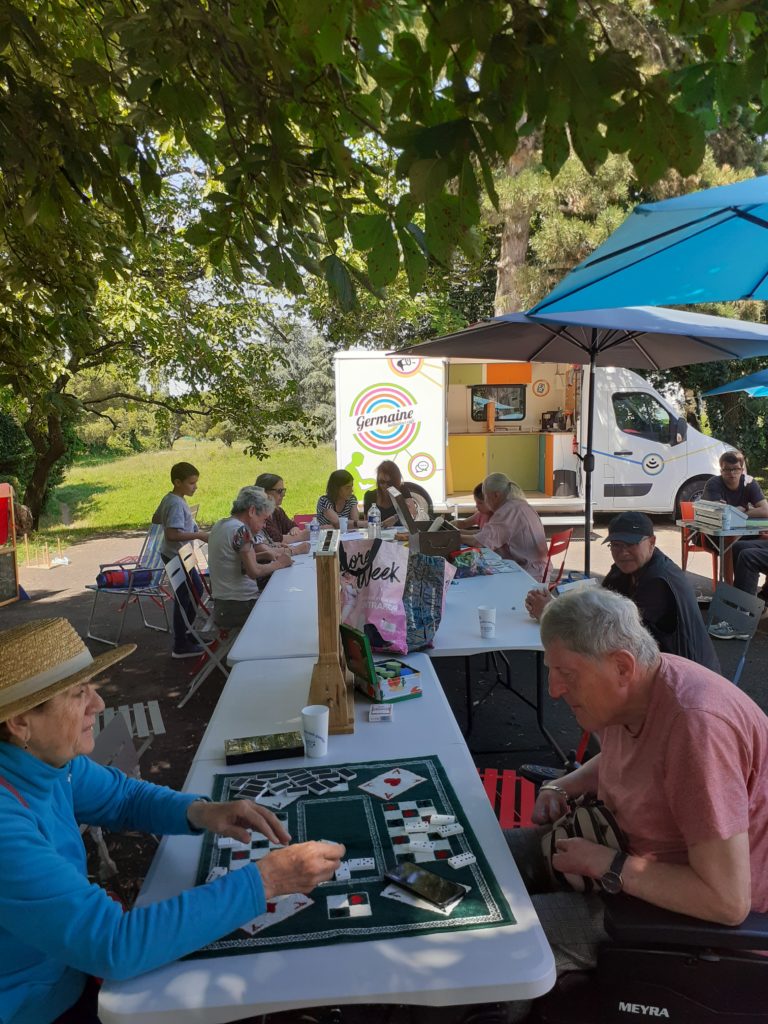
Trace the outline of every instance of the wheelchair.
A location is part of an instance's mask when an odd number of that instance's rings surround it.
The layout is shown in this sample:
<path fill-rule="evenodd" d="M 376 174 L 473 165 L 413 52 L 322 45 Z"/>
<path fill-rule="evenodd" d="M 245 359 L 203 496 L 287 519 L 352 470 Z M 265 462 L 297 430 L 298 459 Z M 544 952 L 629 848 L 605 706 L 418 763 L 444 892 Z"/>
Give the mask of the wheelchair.
<path fill-rule="evenodd" d="M 663 910 L 633 898 L 624 895 L 605 898 L 605 928 L 613 941 L 600 948 L 596 970 L 562 975 L 553 991 L 537 1004 L 538 1019 L 545 1024 L 627 1024 L 641 1020 L 669 1021 L 675 1024 L 768 1024 L 768 956 L 761 956 L 757 950 L 768 950 L 768 913 L 752 913 L 737 927 L 720 925 Z"/>

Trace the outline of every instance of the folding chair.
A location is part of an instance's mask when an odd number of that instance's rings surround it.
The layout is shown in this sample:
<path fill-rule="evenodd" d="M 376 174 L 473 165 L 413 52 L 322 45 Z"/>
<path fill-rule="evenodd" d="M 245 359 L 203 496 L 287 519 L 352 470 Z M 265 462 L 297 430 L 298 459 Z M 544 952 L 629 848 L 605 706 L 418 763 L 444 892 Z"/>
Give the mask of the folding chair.
<path fill-rule="evenodd" d="M 197 546 L 195 542 L 186 542 L 179 550 L 178 555 L 190 581 L 194 579 L 196 575 L 200 582 L 200 589 L 193 584 L 190 589 L 196 604 L 206 619 L 206 628 L 212 625 L 212 606 L 210 590 L 201 571 L 197 553 Z"/>
<path fill-rule="evenodd" d="M 182 602 L 177 602 L 188 631 L 195 641 L 203 650 L 200 659 L 200 668 L 189 684 L 187 692 L 177 706 L 182 708 L 212 672 L 218 667 L 226 679 L 229 673 L 224 657 L 234 641 L 238 630 L 223 630 L 213 625 L 213 632 L 203 633 L 195 621 L 190 621 Z M 174 595 L 178 595 L 183 587 L 189 589 L 190 585 L 185 569 L 179 557 L 175 556 L 166 564 L 166 572 Z"/>
<path fill-rule="evenodd" d="M 110 721 L 97 733 L 93 752 L 88 756 L 98 764 L 108 767 L 113 767 L 134 778 L 140 778 L 139 756 L 135 748 L 130 728 L 122 714 L 113 714 Z M 109 854 L 101 826 L 83 825 L 80 832 L 88 831 L 97 847 L 99 859 L 99 879 L 105 881 L 119 872 Z"/>
<path fill-rule="evenodd" d="M 165 632 L 170 632 L 166 603 L 169 595 L 162 584 L 165 571 L 160 552 L 164 529 L 162 525 L 151 524 L 139 556 L 135 559 L 129 558 L 99 566 L 99 572 L 122 570 L 128 574 L 128 585 L 113 587 L 102 587 L 97 584 L 87 584 L 85 588 L 95 592 L 86 637 L 115 647 L 120 643 L 127 609 L 134 602 L 138 604 L 144 626 L 149 629 Z M 121 603 L 118 610 L 120 616 L 117 637 L 112 639 L 95 634 L 92 630 L 98 602 L 101 596 L 121 598 Z M 162 608 L 165 625 L 156 625 L 148 621 L 142 599 L 148 600 Z M 150 583 L 140 584 L 136 582 L 137 573 L 143 574 L 138 579 L 143 579 L 146 572 L 150 573 Z"/>
<path fill-rule="evenodd" d="M 707 622 L 707 629 L 722 623 L 730 625 L 734 631 L 734 639 L 745 641 L 745 645 L 732 680 L 734 684 L 738 685 L 745 663 L 748 649 L 758 625 L 765 606 L 765 601 L 720 581 L 716 586 L 710 607 Z"/>
<path fill-rule="evenodd" d="M 686 570 L 688 559 L 690 554 L 699 552 L 709 554 L 712 560 L 712 573 L 713 589 L 717 588 L 718 576 L 718 552 L 712 545 L 700 539 L 701 535 L 697 530 L 682 526 L 681 531 L 681 569 Z M 682 520 L 692 522 L 694 518 L 694 502 L 680 502 L 680 515 Z"/>
<path fill-rule="evenodd" d="M 135 756 L 139 759 L 149 747 L 156 736 L 165 734 L 166 731 L 159 705 L 158 700 L 151 700 L 145 703 L 135 703 L 131 705 L 122 705 L 116 708 L 112 707 L 107 707 L 97 716 L 93 731 L 98 746 L 100 742 L 98 738 L 116 715 L 122 716 L 132 738 L 142 742 Z"/>
<path fill-rule="evenodd" d="M 486 792 L 502 829 L 507 830 L 519 827 L 527 827 L 532 825 L 531 817 L 536 797 L 535 787 L 531 782 L 523 778 L 514 771 L 506 769 L 500 771 L 495 768 L 478 769 Z"/>
<path fill-rule="evenodd" d="M 573 529 L 570 529 L 551 536 L 549 545 L 547 561 L 542 579 L 542 583 L 547 584 L 550 590 L 554 588 L 560 581 L 563 575 L 567 553 L 573 532 Z M 563 559 L 557 574 L 554 578 L 550 578 L 553 572 L 552 563 L 553 556 L 563 553 Z"/>

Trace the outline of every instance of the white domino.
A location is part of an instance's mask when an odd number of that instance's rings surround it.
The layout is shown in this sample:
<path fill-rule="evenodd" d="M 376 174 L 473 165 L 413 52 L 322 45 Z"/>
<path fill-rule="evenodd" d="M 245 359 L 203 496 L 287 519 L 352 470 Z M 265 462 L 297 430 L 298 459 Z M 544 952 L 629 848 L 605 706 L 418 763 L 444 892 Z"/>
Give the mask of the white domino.
<path fill-rule="evenodd" d="M 425 833 L 430 830 L 430 826 L 420 819 L 410 820 L 404 821 L 404 828 L 406 833 Z"/>
<path fill-rule="evenodd" d="M 476 863 L 476 857 L 470 852 L 464 852 L 448 858 L 448 863 L 455 869 Z"/>
<path fill-rule="evenodd" d="M 372 858 L 358 858 L 356 859 L 351 859 L 347 862 L 351 871 L 357 871 L 370 870 L 375 867 L 375 860 Z"/>
<path fill-rule="evenodd" d="M 444 826 L 453 824 L 457 821 L 455 815 L 443 814 L 432 814 L 430 817 L 430 825 L 437 827 L 438 826 Z"/>
<path fill-rule="evenodd" d="M 428 840 L 422 840 L 414 838 L 411 838 L 409 844 L 410 849 L 422 851 L 433 851 L 433 843 Z"/>
<path fill-rule="evenodd" d="M 346 862 L 341 862 L 339 867 L 335 872 L 335 880 L 338 882 L 347 882 L 351 880 L 351 866 Z"/>
<path fill-rule="evenodd" d="M 439 826 L 434 830 L 443 838 L 447 838 L 451 836 L 462 834 L 464 831 L 463 827 L 458 823 L 455 823 Z"/>

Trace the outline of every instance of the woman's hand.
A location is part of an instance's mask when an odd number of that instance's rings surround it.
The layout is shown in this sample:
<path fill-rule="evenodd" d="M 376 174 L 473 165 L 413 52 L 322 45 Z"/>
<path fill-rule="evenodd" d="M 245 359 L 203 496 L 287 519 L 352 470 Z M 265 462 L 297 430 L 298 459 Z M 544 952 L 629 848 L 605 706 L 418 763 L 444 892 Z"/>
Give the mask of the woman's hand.
<path fill-rule="evenodd" d="M 346 851 L 344 845 L 330 842 L 312 841 L 273 851 L 258 861 L 258 869 L 261 876 L 266 898 L 298 892 L 309 893 L 320 883 L 331 879 L 338 868 Z"/>
<path fill-rule="evenodd" d="M 225 802 L 194 801 L 187 809 L 187 818 L 191 826 L 196 829 L 205 829 L 244 842 L 250 842 L 250 830 L 261 832 L 273 843 L 286 844 L 290 843 L 291 837 L 279 820 L 269 809 L 259 806 L 251 800 L 241 799 Z"/>
<path fill-rule="evenodd" d="M 525 606 L 529 616 L 537 621 L 539 621 L 544 610 L 553 599 L 551 594 L 546 587 L 541 587 L 530 591 L 526 596 L 525 601 Z"/>

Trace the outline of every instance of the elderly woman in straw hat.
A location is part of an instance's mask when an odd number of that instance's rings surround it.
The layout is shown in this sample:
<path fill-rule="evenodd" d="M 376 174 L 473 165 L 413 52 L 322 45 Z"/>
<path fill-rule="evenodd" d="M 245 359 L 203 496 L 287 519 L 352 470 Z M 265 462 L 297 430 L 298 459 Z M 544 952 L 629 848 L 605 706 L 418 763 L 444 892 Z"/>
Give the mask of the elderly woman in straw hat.
<path fill-rule="evenodd" d="M 94 659 L 66 619 L 40 620 L 0 633 L 0 1021 L 10 1024 L 98 1024 L 95 976 L 123 979 L 156 968 L 228 933 L 265 910 L 266 899 L 282 893 L 306 892 L 333 876 L 345 851 L 342 845 L 311 842 L 275 850 L 258 863 L 164 901 L 126 912 L 86 876 L 86 857 L 78 826 L 85 824 L 169 834 L 196 834 L 207 829 L 245 842 L 254 828 L 276 843 L 288 844 L 291 838 L 271 812 L 246 799 L 219 804 L 133 779 L 92 762 L 94 719 L 104 706 L 91 679 L 132 652 L 135 645 L 126 645 Z"/>

